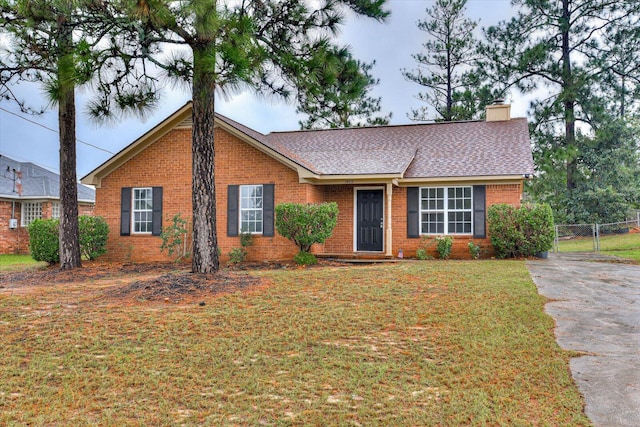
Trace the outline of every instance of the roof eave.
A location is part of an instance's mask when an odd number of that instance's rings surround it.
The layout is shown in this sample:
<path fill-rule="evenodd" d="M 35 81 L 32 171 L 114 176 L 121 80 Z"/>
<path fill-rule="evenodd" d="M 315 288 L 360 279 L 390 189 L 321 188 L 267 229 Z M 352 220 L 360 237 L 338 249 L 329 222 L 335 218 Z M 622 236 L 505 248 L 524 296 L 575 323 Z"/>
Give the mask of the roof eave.
<path fill-rule="evenodd" d="M 511 174 L 507 175 L 497 175 L 475 176 L 464 176 L 442 177 L 415 177 L 405 178 L 398 180 L 398 186 L 412 186 L 422 184 L 428 184 L 432 185 L 437 184 L 452 183 L 458 183 L 462 184 L 467 183 L 490 183 L 494 184 L 507 183 L 518 183 L 528 179 L 524 174 Z"/>
<path fill-rule="evenodd" d="M 300 175 L 300 182 L 318 185 L 337 185 L 360 184 L 370 184 L 391 183 L 395 183 L 402 178 L 402 174 L 396 173 L 392 173 L 390 174 L 377 174 L 331 175 L 319 175 L 315 174 L 306 176 Z"/>

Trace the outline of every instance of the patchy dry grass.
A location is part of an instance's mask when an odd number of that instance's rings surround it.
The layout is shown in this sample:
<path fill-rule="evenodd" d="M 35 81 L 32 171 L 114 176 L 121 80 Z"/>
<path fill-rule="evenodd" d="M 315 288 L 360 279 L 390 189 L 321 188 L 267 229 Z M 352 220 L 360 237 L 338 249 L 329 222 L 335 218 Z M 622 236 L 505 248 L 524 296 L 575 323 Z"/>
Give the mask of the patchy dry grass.
<path fill-rule="evenodd" d="M 0 425 L 188 425 L 345 425 L 441 426 L 476 425 L 589 425 L 582 411 L 583 402 L 569 373 L 568 355 L 555 344 L 552 320 L 543 313 L 543 304 L 522 261 L 441 262 L 437 261 L 348 268 L 327 268 L 252 272 L 267 282 L 178 304 L 108 297 L 130 284 L 131 280 L 115 274 L 106 285 L 103 280 L 47 287 L 21 293 L 15 284 L 0 294 Z M 75 291 L 64 293 L 60 286 L 68 286 Z"/>

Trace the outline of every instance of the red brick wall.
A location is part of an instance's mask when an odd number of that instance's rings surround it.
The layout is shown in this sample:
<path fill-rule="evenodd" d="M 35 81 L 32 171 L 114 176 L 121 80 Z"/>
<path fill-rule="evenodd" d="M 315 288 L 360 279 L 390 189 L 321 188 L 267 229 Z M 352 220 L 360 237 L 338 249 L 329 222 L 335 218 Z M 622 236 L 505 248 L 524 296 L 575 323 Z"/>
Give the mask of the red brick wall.
<path fill-rule="evenodd" d="M 102 180 L 102 185 L 97 191 L 95 214 L 104 216 L 110 228 L 107 254 L 102 258 L 106 260 L 136 262 L 166 260 L 170 259 L 166 252 L 160 252 L 161 238 L 156 236 L 142 235 L 120 236 L 120 195 L 122 187 L 140 187 L 163 186 L 163 227 L 169 226 L 171 217 L 178 213 L 190 222 L 192 216 L 191 193 L 191 131 L 184 129 L 176 129 L 166 135 Z M 275 184 L 275 205 L 286 201 L 305 203 L 320 199 L 321 192 L 309 185 L 299 184 L 296 172 L 228 133 L 218 128 L 215 135 L 216 153 L 216 165 L 215 172 L 217 211 L 217 234 L 223 262 L 227 262 L 229 252 L 236 247 L 240 247 L 239 237 L 227 237 L 227 185 Z M 297 252 L 297 246 L 275 233 L 274 237 L 255 236 L 254 245 L 248 248 L 248 260 L 291 259 Z"/>
<path fill-rule="evenodd" d="M 0 201 L 0 254 L 28 254 L 28 236 L 27 229 L 20 226 L 21 222 L 21 204 L 18 202 L 15 203 L 15 208 L 12 207 L 12 201 L 2 200 L 4 201 Z M 9 220 L 12 216 L 12 208 L 15 212 L 15 217 L 18 221 L 18 228 L 14 229 L 9 229 Z"/>
<path fill-rule="evenodd" d="M 394 202 L 393 211 L 393 255 L 398 256 L 398 250 L 402 249 L 405 257 L 414 257 L 417 249 L 425 246 L 429 255 L 438 258 L 434 240 L 435 236 L 429 236 L 424 239 L 420 238 L 407 238 L 407 222 L 406 188 L 394 188 L 393 193 Z M 517 206 L 521 205 L 522 189 L 521 184 L 494 184 L 486 186 L 486 200 L 487 210 L 492 204 L 505 203 Z M 489 236 L 485 239 L 475 239 L 470 236 L 454 236 L 451 258 L 466 259 L 471 258 L 468 246 L 469 241 L 473 240 L 475 244 L 480 245 L 484 251 L 484 256 L 493 255 Z"/>
<path fill-rule="evenodd" d="M 0 254 L 29 254 L 29 237 L 27 228 L 21 226 L 21 220 L 22 206 L 20 202 L 15 202 L 15 208 L 12 207 L 12 201 L 4 200 L 0 202 Z M 42 208 L 42 218 L 51 218 L 53 201 L 44 201 Z M 92 215 L 93 211 L 93 205 L 89 204 L 78 204 L 79 215 Z M 14 209 L 14 214 L 17 219 L 18 224 L 18 228 L 14 229 L 9 229 L 9 220 L 12 214 L 12 209 Z"/>

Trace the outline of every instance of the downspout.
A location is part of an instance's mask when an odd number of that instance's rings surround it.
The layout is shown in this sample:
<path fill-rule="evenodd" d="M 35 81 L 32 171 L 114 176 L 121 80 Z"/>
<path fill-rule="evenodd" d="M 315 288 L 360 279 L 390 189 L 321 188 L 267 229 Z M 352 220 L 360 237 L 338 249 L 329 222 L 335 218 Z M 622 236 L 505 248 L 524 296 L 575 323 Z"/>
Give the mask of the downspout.
<path fill-rule="evenodd" d="M 393 187 L 392 183 L 387 183 L 386 186 L 387 205 L 386 236 L 386 242 L 385 249 L 386 247 L 385 255 L 391 257 L 393 256 L 392 237 L 392 201 Z"/>

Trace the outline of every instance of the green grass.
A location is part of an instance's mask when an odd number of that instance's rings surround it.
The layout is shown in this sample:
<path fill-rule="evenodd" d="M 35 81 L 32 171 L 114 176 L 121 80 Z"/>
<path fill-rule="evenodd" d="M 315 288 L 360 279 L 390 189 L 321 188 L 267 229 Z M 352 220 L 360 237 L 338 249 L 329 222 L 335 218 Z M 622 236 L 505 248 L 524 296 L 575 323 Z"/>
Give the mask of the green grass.
<path fill-rule="evenodd" d="M 600 252 L 625 258 L 640 260 L 640 233 L 628 233 L 624 234 L 601 235 L 600 239 Z M 578 252 L 593 251 L 593 239 L 589 237 L 587 238 L 579 238 L 568 240 L 560 240 L 559 252 Z"/>
<path fill-rule="evenodd" d="M 0 272 L 5 272 L 22 270 L 39 268 L 44 267 L 48 264 L 44 262 L 39 262 L 32 259 L 30 255 L 0 255 Z"/>
<path fill-rule="evenodd" d="M 110 301 L 88 292 L 86 297 L 50 291 L 29 295 L 0 293 L 0 425 L 97 425 L 216 426 L 261 425 L 362 426 L 554 425 L 573 426 L 590 425 L 582 410 L 583 401 L 571 377 L 568 365 L 570 354 L 560 349 L 554 340 L 554 321 L 543 312 L 543 303 L 522 261 L 440 261 L 351 268 L 324 268 L 259 272 L 271 282 L 268 286 L 206 299 L 206 306 Z"/>

